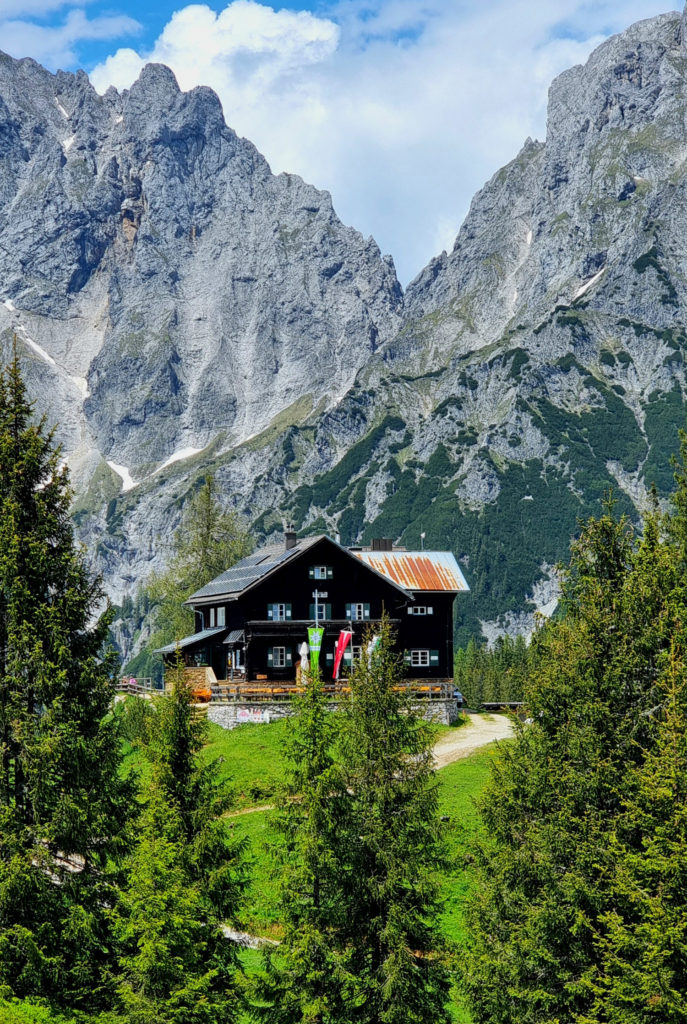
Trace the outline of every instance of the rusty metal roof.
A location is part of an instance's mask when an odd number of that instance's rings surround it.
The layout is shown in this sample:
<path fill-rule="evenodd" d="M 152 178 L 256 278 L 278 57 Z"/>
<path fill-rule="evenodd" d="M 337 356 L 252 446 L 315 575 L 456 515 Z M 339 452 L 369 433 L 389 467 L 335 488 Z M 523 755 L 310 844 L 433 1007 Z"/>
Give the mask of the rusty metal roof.
<path fill-rule="evenodd" d="M 418 552 L 394 551 L 356 551 L 355 554 L 366 564 L 405 589 L 414 591 L 445 592 L 468 592 L 469 588 L 453 554 L 449 552 L 439 552 L 422 551 Z"/>

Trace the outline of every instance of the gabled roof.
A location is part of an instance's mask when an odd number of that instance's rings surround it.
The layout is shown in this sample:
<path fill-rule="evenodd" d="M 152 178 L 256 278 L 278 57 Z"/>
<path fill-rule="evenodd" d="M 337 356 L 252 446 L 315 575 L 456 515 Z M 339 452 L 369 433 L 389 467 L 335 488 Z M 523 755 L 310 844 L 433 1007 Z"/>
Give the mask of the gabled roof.
<path fill-rule="evenodd" d="M 323 540 L 344 552 L 352 559 L 356 554 L 326 535 L 322 534 L 298 540 L 293 548 L 285 550 L 283 545 L 274 545 L 260 549 L 237 563 L 189 597 L 184 603 L 188 605 L 202 605 L 211 603 L 219 597 L 225 600 L 234 600 L 275 571 L 281 568 L 290 561 L 294 560 Z M 388 583 L 407 596 L 407 590 L 403 585 L 372 565 L 368 565 L 369 569 L 381 577 Z"/>
<path fill-rule="evenodd" d="M 468 592 L 469 587 L 452 553 L 423 551 L 417 552 L 395 551 L 356 551 L 355 554 L 366 564 L 405 589 L 413 591 L 442 592 Z"/>
<path fill-rule="evenodd" d="M 285 550 L 283 544 L 265 547 L 246 557 L 204 586 L 189 597 L 185 604 L 202 603 L 207 600 L 221 596 L 230 599 L 235 598 L 288 561 L 299 556 L 316 543 L 324 538 L 319 536 L 300 539 L 293 548 Z"/>
<path fill-rule="evenodd" d="M 467 592 L 469 588 L 452 552 L 352 551 L 325 535 L 299 539 L 291 549 L 284 549 L 283 545 L 272 545 L 261 549 L 243 559 L 194 593 L 185 603 L 191 605 L 211 603 L 218 598 L 234 600 L 290 561 L 296 559 L 321 541 L 325 541 L 343 551 L 351 557 L 357 557 L 372 571 L 406 595 L 413 591 L 442 592 Z"/>
<path fill-rule="evenodd" d="M 174 642 L 154 651 L 155 654 L 173 654 L 177 647 L 182 648 L 201 642 L 220 633 L 226 632 L 226 627 L 209 628 L 190 636 Z"/>

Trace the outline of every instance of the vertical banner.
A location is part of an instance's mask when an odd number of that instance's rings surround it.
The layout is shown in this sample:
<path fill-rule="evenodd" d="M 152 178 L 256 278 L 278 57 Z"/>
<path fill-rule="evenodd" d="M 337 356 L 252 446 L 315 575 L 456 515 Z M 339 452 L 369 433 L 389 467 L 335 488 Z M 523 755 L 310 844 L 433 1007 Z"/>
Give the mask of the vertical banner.
<path fill-rule="evenodd" d="M 319 657 L 321 646 L 322 638 L 324 630 L 320 627 L 308 627 L 308 641 L 310 652 L 310 660 L 313 666 L 317 667 L 319 663 Z"/>
<path fill-rule="evenodd" d="M 340 667 L 344 652 L 353 635 L 352 630 L 341 630 L 336 647 L 332 680 L 338 680 Z"/>
<path fill-rule="evenodd" d="M 367 646 L 368 666 L 371 670 L 372 665 L 372 661 L 374 652 L 379 648 L 381 640 L 381 636 L 375 634 L 370 641 Z"/>

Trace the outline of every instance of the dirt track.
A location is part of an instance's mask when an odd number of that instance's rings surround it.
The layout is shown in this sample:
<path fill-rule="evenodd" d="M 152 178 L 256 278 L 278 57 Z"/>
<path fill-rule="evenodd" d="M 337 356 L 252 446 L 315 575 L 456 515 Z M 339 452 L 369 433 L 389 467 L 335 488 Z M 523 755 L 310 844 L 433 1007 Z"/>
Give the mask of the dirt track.
<path fill-rule="evenodd" d="M 455 761 L 469 756 L 482 747 L 496 740 L 509 738 L 513 733 L 512 721 L 503 715 L 468 714 L 469 722 L 450 733 L 440 738 L 434 748 L 435 763 L 437 768 L 441 768 Z"/>

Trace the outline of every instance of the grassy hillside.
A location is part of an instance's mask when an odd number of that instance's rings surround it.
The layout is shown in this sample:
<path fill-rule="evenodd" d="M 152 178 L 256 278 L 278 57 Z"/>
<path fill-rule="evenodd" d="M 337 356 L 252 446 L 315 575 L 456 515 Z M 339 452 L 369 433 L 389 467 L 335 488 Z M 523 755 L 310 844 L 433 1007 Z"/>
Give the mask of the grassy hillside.
<path fill-rule="evenodd" d="M 284 772 L 284 745 L 291 725 L 287 719 L 266 725 L 245 724 L 230 732 L 211 724 L 207 758 L 219 761 L 222 774 L 233 782 L 236 809 L 231 812 L 230 826 L 235 835 L 246 839 L 251 881 L 241 924 L 242 929 L 254 935 L 279 939 L 281 931 L 277 905 L 277 884 L 274 849 L 277 838 L 272 826 L 271 804 Z M 448 850 L 448 868 L 440 875 L 444 898 L 443 924 L 445 935 L 452 944 L 459 944 L 464 935 L 463 907 L 471 885 L 469 869 L 465 856 L 468 844 L 481 825 L 474 803 L 485 784 L 496 750 L 492 745 L 482 752 L 443 768 L 438 774 L 440 814 L 445 817 L 445 833 Z M 7 1002 L 0 999 L 0 1021 L 4 1024 L 87 1024 L 84 1018 L 61 1015 L 28 1000 Z M 126 742 L 125 770 L 145 772 L 145 762 L 136 743 Z M 260 952 L 246 949 L 242 955 L 244 970 L 249 975 L 260 967 Z M 456 1024 L 469 1024 L 470 1019 L 457 993 L 453 992 Z M 453 730 L 436 726 L 437 736 Z M 98 1024 L 93 1018 L 88 1024 Z"/>

